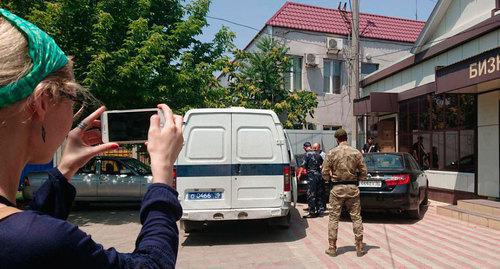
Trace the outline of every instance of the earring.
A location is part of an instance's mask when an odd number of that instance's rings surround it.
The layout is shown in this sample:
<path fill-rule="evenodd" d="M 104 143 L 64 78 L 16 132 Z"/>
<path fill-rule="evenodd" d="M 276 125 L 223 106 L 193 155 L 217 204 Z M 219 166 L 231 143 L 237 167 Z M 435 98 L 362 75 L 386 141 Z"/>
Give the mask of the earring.
<path fill-rule="evenodd" d="M 46 142 L 46 131 L 43 125 L 41 128 L 41 136 L 44 143 Z"/>

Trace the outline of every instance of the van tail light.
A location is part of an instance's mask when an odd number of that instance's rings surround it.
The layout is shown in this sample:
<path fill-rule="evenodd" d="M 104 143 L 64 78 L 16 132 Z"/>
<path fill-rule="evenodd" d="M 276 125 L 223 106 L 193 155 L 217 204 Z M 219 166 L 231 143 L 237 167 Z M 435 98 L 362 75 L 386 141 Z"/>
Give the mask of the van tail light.
<path fill-rule="evenodd" d="M 172 179 L 173 177 L 172 184 L 172 188 L 176 190 L 177 188 L 176 189 L 177 185 L 177 175 L 176 168 L 173 168 Z"/>
<path fill-rule="evenodd" d="M 387 186 L 391 186 L 404 185 L 409 183 L 410 181 L 410 175 L 408 174 L 401 174 L 397 175 L 394 175 L 390 178 L 386 179 L 385 182 Z"/>
<path fill-rule="evenodd" d="M 283 170 L 284 180 L 284 184 L 283 188 L 285 192 L 291 191 L 291 167 L 289 166 L 284 166 Z"/>
<path fill-rule="evenodd" d="M 28 177 L 27 176 L 24 180 L 24 186 L 30 186 L 30 181 Z"/>

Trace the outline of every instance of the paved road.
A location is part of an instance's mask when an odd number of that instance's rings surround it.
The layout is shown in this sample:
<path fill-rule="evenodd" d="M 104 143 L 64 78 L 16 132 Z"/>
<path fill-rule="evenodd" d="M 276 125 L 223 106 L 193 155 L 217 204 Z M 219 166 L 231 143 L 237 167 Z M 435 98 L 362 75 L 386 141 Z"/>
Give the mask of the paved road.
<path fill-rule="evenodd" d="M 234 222 L 219 223 L 208 226 L 205 231 L 186 235 L 181 230 L 178 263 L 178 268 L 500 268 L 500 232 L 437 215 L 435 207 L 438 203 L 432 202 L 423 220 L 416 222 L 403 219 L 397 215 L 383 214 L 364 214 L 365 241 L 368 252 L 364 257 L 357 258 L 353 244 L 352 225 L 347 217 L 339 225 L 338 257 L 332 258 L 323 253 L 327 245 L 327 233 L 328 217 L 313 219 L 302 219 L 304 205 L 300 204 L 293 213 L 293 223 L 289 231 L 268 226 L 262 221 Z M 121 251 L 132 251 L 139 228 L 137 208 L 120 208 L 98 207 L 77 211 L 70 216 L 70 220 L 92 235 L 94 239 L 108 247 L 114 246 Z"/>

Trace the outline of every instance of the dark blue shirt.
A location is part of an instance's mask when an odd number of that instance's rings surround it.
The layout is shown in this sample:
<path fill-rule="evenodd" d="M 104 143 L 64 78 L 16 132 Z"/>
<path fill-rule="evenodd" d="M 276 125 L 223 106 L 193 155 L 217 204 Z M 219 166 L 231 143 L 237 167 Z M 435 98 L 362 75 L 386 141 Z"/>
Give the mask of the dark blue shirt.
<path fill-rule="evenodd" d="M 140 219 L 143 226 L 135 244 L 135 249 L 133 253 L 120 253 L 113 248 L 104 249 L 102 245 L 95 243 L 91 237 L 69 222 L 65 221 L 69 214 L 71 205 L 75 197 L 76 192 L 74 188 L 57 169 L 49 170 L 49 178 L 36 193 L 30 210 L 14 214 L 0 221 L 0 269 L 38 268 L 174 268 L 178 250 L 178 231 L 176 222 L 182 216 L 182 209 L 177 198 L 178 194 L 175 190 L 164 184 L 151 184 L 143 199 L 140 212 Z"/>
<path fill-rule="evenodd" d="M 321 173 L 321 167 L 323 163 L 323 159 L 320 154 L 314 151 L 308 151 L 305 155 L 304 159 L 301 165 L 299 166 L 306 168 L 307 172 L 320 173 Z"/>

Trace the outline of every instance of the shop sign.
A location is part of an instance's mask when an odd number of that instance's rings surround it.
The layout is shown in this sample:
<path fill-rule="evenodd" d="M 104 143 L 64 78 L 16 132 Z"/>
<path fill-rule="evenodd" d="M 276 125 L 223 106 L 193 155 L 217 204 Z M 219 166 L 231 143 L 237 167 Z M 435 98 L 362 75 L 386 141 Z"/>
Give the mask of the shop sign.
<path fill-rule="evenodd" d="M 469 79 L 471 79 L 489 74 L 500 71 L 500 55 L 498 54 L 497 53 L 496 57 L 490 57 L 481 61 L 473 63 L 469 65 Z"/>
<path fill-rule="evenodd" d="M 500 79 L 500 48 L 496 48 L 491 50 L 446 67 L 441 68 L 436 70 L 436 93 L 442 93 L 462 89 L 481 83 L 497 79 Z M 476 90 L 472 86 L 471 91 Z"/>

